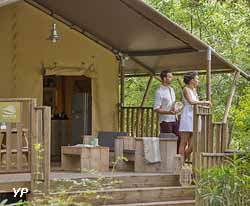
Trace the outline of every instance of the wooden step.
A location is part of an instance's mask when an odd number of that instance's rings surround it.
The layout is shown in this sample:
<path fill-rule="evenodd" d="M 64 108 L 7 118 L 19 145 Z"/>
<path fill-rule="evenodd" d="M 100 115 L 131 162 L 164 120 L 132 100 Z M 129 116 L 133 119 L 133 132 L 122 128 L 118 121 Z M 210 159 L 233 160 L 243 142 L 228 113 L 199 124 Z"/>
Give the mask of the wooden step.
<path fill-rule="evenodd" d="M 115 178 L 115 180 L 117 180 L 121 182 L 117 187 L 122 188 L 133 188 L 152 187 L 161 187 L 176 186 L 180 186 L 179 180 L 179 176 L 177 175 L 153 175 L 147 176 L 149 175 L 142 176 L 138 176 L 134 175 L 136 176 L 120 177 Z"/>
<path fill-rule="evenodd" d="M 111 198 L 106 200 L 106 204 L 119 204 L 138 203 L 138 202 L 142 203 L 162 201 L 166 201 L 189 200 L 194 200 L 195 198 L 195 188 L 194 186 L 190 186 L 186 187 L 176 186 L 178 187 L 161 187 L 139 188 L 126 188 L 112 189 L 99 191 L 98 190 L 96 194 L 93 194 L 95 198 L 97 195 L 102 196 L 104 195 Z M 70 193 L 65 193 L 65 196 L 69 195 L 70 196 L 75 196 L 74 200 L 75 199 L 78 202 L 82 202 L 87 200 L 83 197 L 85 192 L 68 192 Z M 103 204 L 103 200 L 100 199 L 96 199 L 91 201 L 95 204 L 99 205 Z M 53 193 L 55 194 L 50 194 L 53 195 L 60 195 L 60 193 Z"/>
<path fill-rule="evenodd" d="M 179 200 L 175 201 L 167 201 L 157 202 L 141 203 L 124 204 L 120 204 L 106 205 L 107 206 L 195 206 L 195 200 Z"/>
<path fill-rule="evenodd" d="M 121 176 L 109 177 L 105 177 L 105 183 L 109 183 L 113 181 L 117 182 L 111 187 L 118 188 L 134 188 L 153 187 L 161 187 L 176 186 L 180 186 L 179 181 L 179 176 L 177 175 L 157 174 L 157 175 L 148 174 L 140 175 L 135 174 L 131 175 Z M 56 187 L 63 184 L 68 184 L 64 186 L 67 188 L 67 185 L 70 186 L 70 182 L 65 182 L 67 183 L 61 182 L 53 182 L 52 180 L 51 184 L 51 188 L 55 191 Z M 74 191 L 81 190 L 82 190 L 82 186 L 80 184 L 78 189 L 78 187 L 74 187 Z M 73 180 L 78 182 L 82 182 L 82 178 L 74 178 Z M 86 179 L 95 179 L 97 178 L 90 177 L 86 177 Z"/>

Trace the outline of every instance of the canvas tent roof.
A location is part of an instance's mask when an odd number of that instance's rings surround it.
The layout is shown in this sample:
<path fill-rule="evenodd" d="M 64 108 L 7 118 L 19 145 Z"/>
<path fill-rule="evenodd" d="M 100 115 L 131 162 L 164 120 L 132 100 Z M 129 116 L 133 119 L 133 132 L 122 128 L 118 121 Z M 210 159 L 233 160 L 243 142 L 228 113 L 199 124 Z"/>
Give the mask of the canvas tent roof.
<path fill-rule="evenodd" d="M 185 30 L 149 6 L 141 0 L 107 0 L 103 1 L 97 0 L 76 0 L 72 1 L 66 0 L 25 0 L 29 3 L 44 11 L 55 18 L 60 20 L 72 28 L 75 29 L 111 50 L 121 52 L 131 57 L 127 60 L 125 66 L 125 74 L 136 74 L 145 73 L 145 68 L 153 73 L 157 73 L 163 69 L 167 68 L 175 72 L 194 70 L 205 70 L 206 66 L 206 60 L 208 45 L 201 41 Z M 229 72 L 236 70 L 240 71 L 244 77 L 249 78 L 249 75 L 242 71 L 237 67 L 231 64 L 213 50 L 212 53 L 212 72 L 218 71 Z M 4 2 L 12 2 L 15 0 L 0 0 Z"/>

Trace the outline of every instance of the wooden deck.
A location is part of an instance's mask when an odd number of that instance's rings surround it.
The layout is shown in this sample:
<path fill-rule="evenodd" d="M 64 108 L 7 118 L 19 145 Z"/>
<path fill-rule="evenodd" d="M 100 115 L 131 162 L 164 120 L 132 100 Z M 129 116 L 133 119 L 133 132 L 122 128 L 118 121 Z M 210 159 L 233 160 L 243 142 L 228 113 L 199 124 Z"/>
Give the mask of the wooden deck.
<path fill-rule="evenodd" d="M 66 172 L 59 169 L 61 168 L 54 168 L 50 174 L 50 180 L 78 180 L 83 179 L 94 178 L 100 176 L 107 177 L 124 178 L 128 179 L 134 177 L 157 177 L 161 176 L 163 177 L 167 175 L 166 173 L 146 173 L 124 172 L 116 172 L 112 173 L 112 171 L 99 173 L 90 173 L 70 172 Z M 31 177 L 30 173 L 24 173 L 20 174 L 0 174 L 0 193 L 4 193 L 13 192 L 13 187 L 17 188 L 22 187 L 30 188 L 30 185 Z M 174 177 L 175 181 L 178 177 L 176 175 L 168 175 Z"/>

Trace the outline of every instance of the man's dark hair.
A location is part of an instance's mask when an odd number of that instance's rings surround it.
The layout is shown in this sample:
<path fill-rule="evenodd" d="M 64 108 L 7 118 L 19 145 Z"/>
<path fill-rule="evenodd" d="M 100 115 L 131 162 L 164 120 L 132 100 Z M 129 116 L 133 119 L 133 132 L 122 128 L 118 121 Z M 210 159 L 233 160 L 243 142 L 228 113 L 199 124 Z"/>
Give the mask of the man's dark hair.
<path fill-rule="evenodd" d="M 185 84 L 189 84 L 192 79 L 195 79 L 196 76 L 198 76 L 198 72 L 189 72 L 185 74 L 184 77 L 184 82 Z"/>
<path fill-rule="evenodd" d="M 162 81 L 164 78 L 165 76 L 166 78 L 167 74 L 172 73 L 168 70 L 163 70 L 162 72 L 161 70 L 160 77 Z"/>

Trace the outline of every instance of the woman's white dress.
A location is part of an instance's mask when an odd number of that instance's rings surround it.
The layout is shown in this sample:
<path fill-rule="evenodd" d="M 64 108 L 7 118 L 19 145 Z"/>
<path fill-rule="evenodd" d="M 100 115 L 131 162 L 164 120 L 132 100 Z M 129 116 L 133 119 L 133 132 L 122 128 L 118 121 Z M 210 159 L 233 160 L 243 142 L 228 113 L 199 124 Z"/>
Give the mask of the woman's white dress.
<path fill-rule="evenodd" d="M 193 132 L 193 105 L 189 104 L 189 103 L 182 93 L 184 103 L 184 107 L 182 112 L 181 114 L 179 130 L 181 132 Z M 189 88 L 187 88 L 187 92 L 189 92 L 189 94 L 193 101 L 199 101 L 199 99 L 197 93 Z"/>

